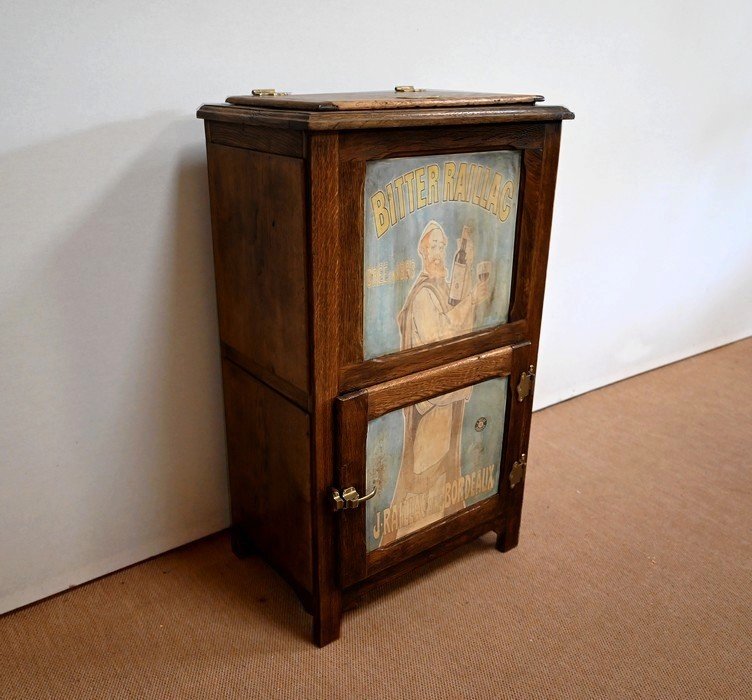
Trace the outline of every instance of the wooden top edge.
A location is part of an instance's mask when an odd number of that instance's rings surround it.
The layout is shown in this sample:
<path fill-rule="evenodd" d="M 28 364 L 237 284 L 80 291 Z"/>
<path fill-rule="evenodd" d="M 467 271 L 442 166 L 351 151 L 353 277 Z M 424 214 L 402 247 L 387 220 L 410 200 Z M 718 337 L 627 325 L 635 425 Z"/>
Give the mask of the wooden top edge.
<path fill-rule="evenodd" d="M 207 120 L 241 123 L 313 131 L 329 131 L 403 127 L 539 121 L 559 121 L 573 119 L 575 115 L 567 107 L 524 104 L 465 107 L 389 110 L 344 110 L 313 112 L 299 110 L 265 109 L 224 103 L 202 105 L 197 112 L 197 117 Z"/>
<path fill-rule="evenodd" d="M 531 94 L 487 93 L 433 89 L 423 90 L 357 92 L 341 93 L 309 94 L 240 95 L 228 97 L 225 101 L 231 104 L 273 109 L 283 109 L 307 111 L 343 111 L 421 109 L 429 108 L 519 104 L 532 104 L 545 100 L 541 95 Z"/>

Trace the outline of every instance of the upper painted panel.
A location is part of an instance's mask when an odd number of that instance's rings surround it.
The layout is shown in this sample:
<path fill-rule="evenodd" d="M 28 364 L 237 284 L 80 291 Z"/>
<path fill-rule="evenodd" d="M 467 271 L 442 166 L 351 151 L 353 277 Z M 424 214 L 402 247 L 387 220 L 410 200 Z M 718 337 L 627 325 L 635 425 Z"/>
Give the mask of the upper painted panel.
<path fill-rule="evenodd" d="M 501 325 L 508 321 L 520 177 L 520 153 L 516 150 L 387 159 L 367 162 L 364 196 L 364 288 L 363 348 L 365 360 Z"/>

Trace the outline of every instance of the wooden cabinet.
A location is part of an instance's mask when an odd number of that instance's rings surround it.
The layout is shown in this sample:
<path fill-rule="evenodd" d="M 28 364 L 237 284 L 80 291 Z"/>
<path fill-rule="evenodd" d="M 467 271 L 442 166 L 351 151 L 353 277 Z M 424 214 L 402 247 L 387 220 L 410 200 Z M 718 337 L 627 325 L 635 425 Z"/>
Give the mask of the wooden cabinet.
<path fill-rule="evenodd" d="M 394 92 L 290 96 L 267 91 L 200 108 L 198 115 L 205 119 L 235 552 L 259 552 L 291 583 L 314 620 L 314 641 L 322 646 L 338 637 L 341 613 L 365 591 L 487 531 L 495 531 L 501 552 L 517 545 L 561 122 L 574 116 L 566 108 L 539 106 L 539 96 L 400 90 Z"/>

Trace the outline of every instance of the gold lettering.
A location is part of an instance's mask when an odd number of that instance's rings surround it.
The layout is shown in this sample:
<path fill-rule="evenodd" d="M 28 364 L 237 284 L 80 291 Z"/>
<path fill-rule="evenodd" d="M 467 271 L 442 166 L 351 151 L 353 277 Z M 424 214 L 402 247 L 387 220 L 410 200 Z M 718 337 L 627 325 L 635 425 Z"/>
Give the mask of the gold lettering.
<path fill-rule="evenodd" d="M 386 194 L 388 203 L 388 207 L 390 218 L 390 225 L 393 225 L 397 223 L 397 215 L 392 184 L 388 183 L 386 186 Z"/>
<path fill-rule="evenodd" d="M 383 192 L 379 189 L 371 198 L 372 207 L 376 229 L 377 237 L 381 237 L 389 229 L 389 212 L 386 206 L 386 200 Z"/>
<path fill-rule="evenodd" d="M 403 175 L 404 182 L 407 189 L 409 205 L 409 212 L 412 213 L 415 211 L 415 171 L 409 171 Z"/>
<path fill-rule="evenodd" d="M 454 176 L 456 168 L 456 164 L 451 161 L 445 162 L 444 185 L 443 201 L 452 201 L 455 199 L 454 192 Z"/>
<path fill-rule="evenodd" d="M 480 197 L 479 186 L 480 176 L 482 172 L 482 168 L 472 163 L 470 170 L 470 192 L 471 196 L 470 199 L 473 204 L 479 205 L 480 201 Z"/>
<path fill-rule="evenodd" d="M 417 204 L 418 208 L 422 208 L 426 206 L 426 199 L 425 194 L 427 185 L 425 177 L 426 171 L 426 167 L 421 167 L 415 170 L 417 182 Z"/>
<path fill-rule="evenodd" d="M 373 287 L 393 284 L 396 282 L 413 279 L 415 275 L 416 265 L 414 259 L 405 259 L 396 263 L 394 269 L 390 269 L 388 261 L 382 262 L 375 266 L 367 268 L 366 273 L 366 283 L 368 287 Z"/>
<path fill-rule="evenodd" d="M 437 203 L 439 202 L 439 179 L 440 171 L 438 165 L 434 164 L 427 165 L 428 181 L 428 204 Z"/>
<path fill-rule="evenodd" d="M 467 163 L 463 162 L 459 166 L 457 172 L 457 177 L 453 199 L 456 200 L 468 201 L 469 195 L 467 191 Z"/>
<path fill-rule="evenodd" d="M 499 201 L 502 177 L 500 173 L 495 172 L 491 184 L 486 209 L 494 215 L 498 214 Z"/>
<path fill-rule="evenodd" d="M 486 208 L 488 195 L 488 191 L 491 177 L 491 171 L 490 167 L 485 167 L 485 176 L 483 179 L 483 185 L 481 188 L 481 194 L 480 205 L 484 208 Z"/>
<path fill-rule="evenodd" d="M 513 182 L 510 180 L 505 183 L 502 192 L 502 202 L 501 209 L 499 213 L 499 218 L 502 222 L 507 220 L 511 211 L 511 205 L 513 198 Z"/>

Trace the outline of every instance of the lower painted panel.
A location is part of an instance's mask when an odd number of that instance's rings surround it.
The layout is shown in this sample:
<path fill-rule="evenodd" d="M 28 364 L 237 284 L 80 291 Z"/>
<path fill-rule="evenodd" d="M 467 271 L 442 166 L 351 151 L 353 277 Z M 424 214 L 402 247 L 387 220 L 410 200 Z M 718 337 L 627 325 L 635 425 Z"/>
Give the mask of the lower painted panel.
<path fill-rule="evenodd" d="M 378 495 L 366 503 L 367 550 L 371 551 L 412 533 L 497 493 L 506 413 L 507 378 L 495 378 L 390 412 L 369 422 L 366 449 L 366 483 L 369 490 L 375 486 Z"/>

